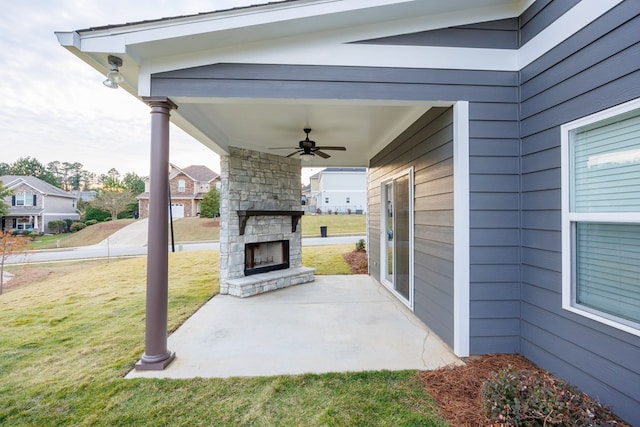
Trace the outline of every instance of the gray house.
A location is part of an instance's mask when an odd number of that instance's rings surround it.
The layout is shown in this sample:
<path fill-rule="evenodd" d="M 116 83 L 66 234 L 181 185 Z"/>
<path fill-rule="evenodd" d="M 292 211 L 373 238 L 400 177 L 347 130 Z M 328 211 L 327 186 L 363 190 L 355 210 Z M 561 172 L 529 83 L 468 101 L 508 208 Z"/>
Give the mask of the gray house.
<path fill-rule="evenodd" d="M 1 218 L 0 229 L 21 232 L 32 231 L 49 233 L 48 221 L 68 219 L 79 220 L 80 214 L 76 207 L 77 197 L 70 193 L 32 176 L 0 175 L 0 181 L 14 193 L 4 201 L 10 207 L 7 215 Z"/>
<path fill-rule="evenodd" d="M 299 244 L 298 213 L 300 208 L 299 159 L 304 155 L 310 167 L 368 167 L 368 237 L 371 275 L 390 290 L 459 355 L 517 352 L 607 403 L 628 422 L 640 424 L 640 140 L 640 2 L 636 0 L 412 0 L 292 0 L 252 7 L 59 33 L 58 42 L 102 73 L 111 71 L 110 80 L 151 106 L 152 180 L 166 180 L 169 119 L 222 156 L 222 223 L 229 226 L 221 231 L 221 287 L 233 289 L 248 253 L 238 247 L 257 243 L 261 229 L 268 228 L 276 240 L 287 239 L 293 254 Z M 166 249 L 165 191 L 150 195 L 158 201 L 157 218 L 149 217 L 158 241 L 149 241 L 149 256 L 159 267 L 148 274 L 146 349 L 138 368 L 159 369 L 174 357 L 166 347 L 166 272 L 163 265 Z M 311 127 L 316 144 L 346 147 L 327 158 L 314 153 L 313 146 L 298 145 L 304 127 Z M 277 156 L 287 140 L 300 156 Z M 290 269 L 301 268 L 292 254 Z"/>

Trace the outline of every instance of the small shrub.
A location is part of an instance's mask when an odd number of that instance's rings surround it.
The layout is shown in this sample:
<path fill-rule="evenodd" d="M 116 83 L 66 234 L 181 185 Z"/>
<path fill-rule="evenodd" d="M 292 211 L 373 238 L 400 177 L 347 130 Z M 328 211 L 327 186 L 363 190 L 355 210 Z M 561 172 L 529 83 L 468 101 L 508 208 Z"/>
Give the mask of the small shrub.
<path fill-rule="evenodd" d="M 86 228 L 86 224 L 82 222 L 73 222 L 70 227 L 70 231 L 73 232 L 71 233 L 79 231 L 85 228 Z"/>
<path fill-rule="evenodd" d="M 47 223 L 50 232 L 54 234 L 59 234 L 64 232 L 66 227 L 66 221 L 64 220 L 52 220 Z"/>
<path fill-rule="evenodd" d="M 88 226 L 94 225 L 98 223 L 99 222 L 95 219 L 92 219 L 85 221 L 85 224 Z"/>
<path fill-rule="evenodd" d="M 365 251 L 365 249 L 366 243 L 364 239 L 360 239 L 355 245 L 356 251 L 360 252 Z"/>
<path fill-rule="evenodd" d="M 607 407 L 595 401 L 585 394 L 580 392 L 574 387 L 549 375 L 524 370 L 518 371 L 508 368 L 493 374 L 483 385 L 482 394 L 483 405 L 487 416 L 492 423 L 513 426 L 551 426 L 555 425 L 568 426 L 599 426 L 616 425 L 615 418 Z"/>

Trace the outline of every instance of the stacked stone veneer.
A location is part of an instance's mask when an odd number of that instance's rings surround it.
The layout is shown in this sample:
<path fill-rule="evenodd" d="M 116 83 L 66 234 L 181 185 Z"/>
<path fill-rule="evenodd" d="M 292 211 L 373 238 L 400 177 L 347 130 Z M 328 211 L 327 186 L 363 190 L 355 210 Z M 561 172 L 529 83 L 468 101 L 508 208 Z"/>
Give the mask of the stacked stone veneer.
<path fill-rule="evenodd" d="M 240 235 L 240 223 L 237 210 L 260 210 L 301 211 L 300 160 L 244 149 L 229 147 L 229 155 L 221 158 L 221 190 L 220 213 L 221 220 L 220 237 L 220 293 L 244 297 L 297 284 L 313 281 L 315 269 L 302 267 L 300 222 L 294 234 L 290 215 L 251 216 L 246 223 L 244 235 Z M 245 244 L 289 239 L 290 257 L 290 268 L 282 270 L 248 276 L 244 276 L 245 258 Z"/>

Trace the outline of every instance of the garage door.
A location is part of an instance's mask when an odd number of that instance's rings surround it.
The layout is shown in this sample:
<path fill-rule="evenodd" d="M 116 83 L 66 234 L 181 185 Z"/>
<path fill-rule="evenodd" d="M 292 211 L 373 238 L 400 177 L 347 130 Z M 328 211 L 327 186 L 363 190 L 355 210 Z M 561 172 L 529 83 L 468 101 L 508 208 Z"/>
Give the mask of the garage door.
<path fill-rule="evenodd" d="M 183 218 L 184 216 L 184 205 L 182 204 L 173 204 L 172 202 L 171 207 L 171 214 L 174 219 L 177 218 Z"/>

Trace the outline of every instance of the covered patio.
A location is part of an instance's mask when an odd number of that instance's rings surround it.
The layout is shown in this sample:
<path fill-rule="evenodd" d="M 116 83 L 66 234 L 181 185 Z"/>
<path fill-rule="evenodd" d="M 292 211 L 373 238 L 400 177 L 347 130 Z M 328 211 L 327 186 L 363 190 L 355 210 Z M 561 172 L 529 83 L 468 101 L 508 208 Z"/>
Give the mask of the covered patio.
<path fill-rule="evenodd" d="M 417 369 L 426 370 L 462 363 L 443 342 L 383 287 L 366 275 L 348 276 L 316 276 L 315 282 L 242 299 L 227 295 L 219 295 L 211 299 L 169 337 L 169 348 L 178 349 L 176 358 L 164 371 L 131 371 L 126 378 L 172 378 L 262 376 L 289 374 Z"/>

